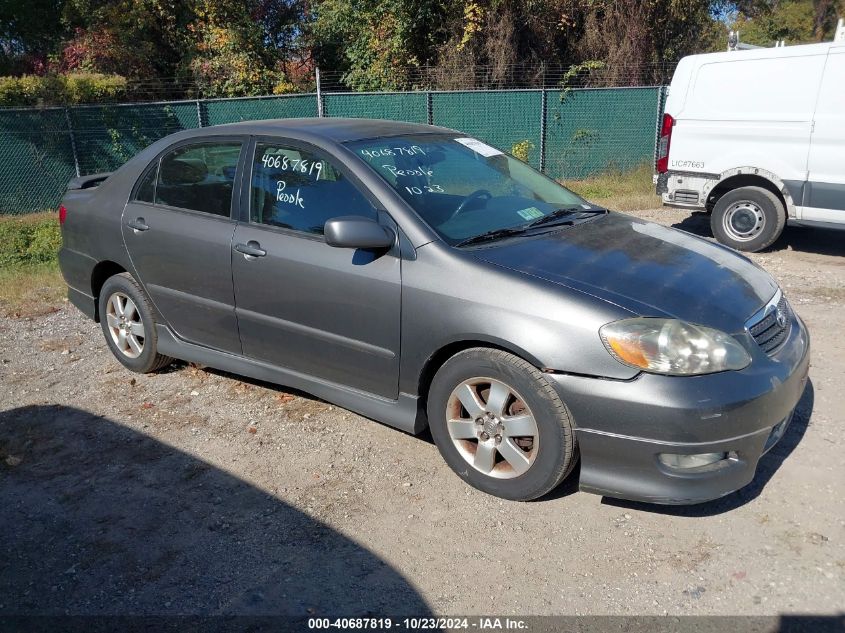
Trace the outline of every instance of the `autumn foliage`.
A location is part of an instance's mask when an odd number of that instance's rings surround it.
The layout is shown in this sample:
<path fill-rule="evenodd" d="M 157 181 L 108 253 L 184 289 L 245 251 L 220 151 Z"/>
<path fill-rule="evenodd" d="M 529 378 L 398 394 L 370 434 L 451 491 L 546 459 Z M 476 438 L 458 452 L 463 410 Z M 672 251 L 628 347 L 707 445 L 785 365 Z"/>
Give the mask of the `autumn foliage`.
<path fill-rule="evenodd" d="M 745 42 L 767 45 L 783 39 L 789 44 L 830 39 L 838 17 L 845 11 L 845 0 L 447 0 L 26 0 L 0 0 L 0 74 L 16 78 L 0 83 L 3 103 L 31 104 L 58 86 L 57 98 L 81 101 L 113 96 L 120 88 L 114 76 L 124 77 L 131 86 L 171 86 L 183 96 L 218 97 L 292 92 L 312 88 L 314 66 L 335 75 L 344 87 L 356 90 L 398 90 L 415 87 L 410 78 L 422 67 L 434 73 L 442 87 L 463 87 L 482 71 L 490 84 L 501 88 L 518 82 L 526 69 L 583 67 L 587 64 L 603 64 L 605 80 L 645 85 L 666 82 L 665 67 L 686 54 L 724 49 L 728 29 L 740 28 Z M 82 88 L 82 75 L 91 77 Z"/>

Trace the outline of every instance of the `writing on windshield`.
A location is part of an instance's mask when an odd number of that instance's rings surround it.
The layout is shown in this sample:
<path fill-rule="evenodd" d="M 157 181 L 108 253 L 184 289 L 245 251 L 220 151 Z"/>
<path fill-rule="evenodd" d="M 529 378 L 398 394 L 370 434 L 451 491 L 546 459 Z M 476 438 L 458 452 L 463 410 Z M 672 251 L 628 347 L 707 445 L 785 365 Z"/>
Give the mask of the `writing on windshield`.
<path fill-rule="evenodd" d="M 347 146 L 384 179 L 431 227 L 453 245 L 470 237 L 520 225 L 539 219 L 561 208 L 582 205 L 583 200 L 559 184 L 536 171 L 528 165 L 482 141 L 467 137 L 423 134 L 352 142 Z"/>

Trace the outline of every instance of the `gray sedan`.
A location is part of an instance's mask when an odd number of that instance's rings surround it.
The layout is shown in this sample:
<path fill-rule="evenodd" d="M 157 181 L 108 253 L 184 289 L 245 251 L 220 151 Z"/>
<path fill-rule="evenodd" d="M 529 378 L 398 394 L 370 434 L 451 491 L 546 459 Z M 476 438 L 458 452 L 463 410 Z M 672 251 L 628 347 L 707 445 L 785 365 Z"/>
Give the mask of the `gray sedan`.
<path fill-rule="evenodd" d="M 304 119 L 251 122 L 181 132 L 154 143 L 115 172 L 73 179 L 60 209 L 64 243 L 59 258 L 72 303 L 101 324 L 106 341 L 120 363 L 138 373 L 158 370 L 177 358 L 300 389 L 412 434 L 429 429 L 446 463 L 470 485 L 507 499 L 528 500 L 546 494 L 568 476 L 580 457 L 579 488 L 595 493 L 660 503 L 695 503 L 722 496 L 752 481 L 759 458 L 782 437 L 808 378 L 809 333 L 769 274 L 733 251 L 684 233 L 599 208 L 495 147 L 452 130 L 416 124 L 352 119 Z"/>

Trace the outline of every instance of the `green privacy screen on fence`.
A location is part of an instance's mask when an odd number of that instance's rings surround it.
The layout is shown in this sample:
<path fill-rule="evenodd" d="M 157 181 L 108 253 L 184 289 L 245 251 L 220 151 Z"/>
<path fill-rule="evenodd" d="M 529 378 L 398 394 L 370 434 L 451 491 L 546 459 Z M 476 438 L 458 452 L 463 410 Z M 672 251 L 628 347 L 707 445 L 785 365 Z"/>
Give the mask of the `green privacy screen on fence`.
<path fill-rule="evenodd" d="M 525 141 L 529 141 L 528 162 L 534 166 L 539 168 L 540 133 L 542 114 L 541 108 L 542 91 L 495 91 L 434 93 L 432 97 L 433 123 L 464 132 L 510 153 L 515 144 Z"/>
<path fill-rule="evenodd" d="M 322 95 L 324 116 L 378 118 L 434 124 L 456 129 L 510 152 L 518 145 L 527 154 L 528 162 L 558 179 L 577 179 L 612 169 L 624 170 L 652 160 L 663 88 L 580 89 L 563 91 L 519 90 L 393 93 L 334 93 Z M 70 177 L 115 170 L 138 151 L 162 137 L 181 130 L 247 120 L 318 116 L 316 94 L 233 99 L 70 107 L 62 108 L 0 109 L 0 214 L 25 213 L 57 207 Z"/>
<path fill-rule="evenodd" d="M 0 213 L 21 213 L 55 207 L 69 179 L 75 175 L 74 153 L 71 145 L 65 113 L 62 109 L 42 110 L 0 110 Z"/>
<path fill-rule="evenodd" d="M 169 134 L 185 129 L 198 127 L 196 103 L 181 102 L 170 104 L 150 104 L 93 106 L 81 108 L 68 108 L 75 141 L 81 175 L 115 170 L 139 151 L 153 142 Z"/>
<path fill-rule="evenodd" d="M 613 89 L 590 89 L 547 92 L 545 171 L 555 178 L 577 179 L 611 170 L 627 170 L 653 159 L 658 120 L 661 116 L 661 88 L 617 88 Z"/>
<path fill-rule="evenodd" d="M 324 115 L 330 117 L 345 117 L 368 118 L 395 120 L 423 123 L 428 121 L 427 106 L 427 93 L 378 93 L 356 94 L 352 93 L 336 94 L 326 94 L 324 98 Z"/>
<path fill-rule="evenodd" d="M 316 117 L 318 113 L 315 95 L 290 95 L 284 96 L 241 99 L 203 101 L 199 102 L 203 115 L 203 126 L 242 121 L 281 118 Z"/>

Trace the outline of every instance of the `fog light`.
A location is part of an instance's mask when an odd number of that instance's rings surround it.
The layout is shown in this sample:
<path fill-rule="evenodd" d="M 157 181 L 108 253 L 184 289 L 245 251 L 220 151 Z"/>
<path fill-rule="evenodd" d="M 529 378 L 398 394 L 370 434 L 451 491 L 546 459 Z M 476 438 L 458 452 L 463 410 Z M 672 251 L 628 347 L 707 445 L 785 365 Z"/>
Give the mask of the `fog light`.
<path fill-rule="evenodd" d="M 663 453 L 658 456 L 661 463 L 669 467 L 679 469 L 687 469 L 696 468 L 713 464 L 727 458 L 727 453 L 722 452 L 716 453 L 692 454 L 673 454 Z"/>

